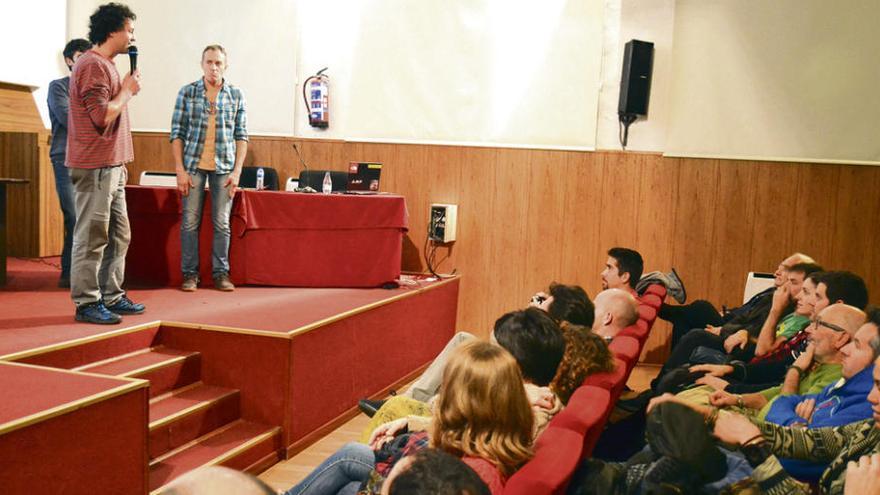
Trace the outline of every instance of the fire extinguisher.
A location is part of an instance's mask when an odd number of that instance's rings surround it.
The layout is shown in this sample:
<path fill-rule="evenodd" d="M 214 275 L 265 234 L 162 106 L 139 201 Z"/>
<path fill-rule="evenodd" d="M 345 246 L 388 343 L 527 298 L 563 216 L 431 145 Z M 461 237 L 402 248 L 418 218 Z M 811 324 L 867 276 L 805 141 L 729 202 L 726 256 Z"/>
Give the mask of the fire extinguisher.
<path fill-rule="evenodd" d="M 326 67 L 307 79 L 303 85 L 303 95 L 309 117 L 309 122 L 310 126 L 318 128 L 327 128 L 329 125 L 329 76 L 322 74 L 328 69 Z"/>

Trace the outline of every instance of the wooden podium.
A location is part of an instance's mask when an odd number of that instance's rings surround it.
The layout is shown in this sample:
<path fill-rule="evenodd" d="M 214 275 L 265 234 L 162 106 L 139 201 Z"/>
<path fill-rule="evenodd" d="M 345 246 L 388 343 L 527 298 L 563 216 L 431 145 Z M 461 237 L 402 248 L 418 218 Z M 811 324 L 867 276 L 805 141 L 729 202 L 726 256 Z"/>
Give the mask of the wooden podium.
<path fill-rule="evenodd" d="M 45 128 L 34 100 L 31 87 L 0 82 L 0 177 L 22 179 L 27 182 L 8 188 L 6 202 L 6 222 L 7 227 L 6 252 L 9 256 L 30 257 L 56 256 L 60 254 L 63 241 L 63 220 L 55 188 L 53 171 L 49 155 L 50 131 Z"/>

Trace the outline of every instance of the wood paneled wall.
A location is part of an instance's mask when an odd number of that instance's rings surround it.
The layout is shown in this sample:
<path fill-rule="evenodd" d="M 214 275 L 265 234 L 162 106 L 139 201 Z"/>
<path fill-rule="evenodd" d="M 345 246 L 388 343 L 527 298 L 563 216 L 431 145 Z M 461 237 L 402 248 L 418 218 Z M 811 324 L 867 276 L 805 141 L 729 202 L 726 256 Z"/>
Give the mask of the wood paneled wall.
<path fill-rule="evenodd" d="M 751 270 L 772 271 L 781 260 L 793 251 L 807 252 L 828 268 L 853 270 L 865 277 L 873 294 L 880 294 L 880 253 L 877 223 L 880 218 L 880 167 L 668 158 L 653 154 L 612 152 L 575 152 L 423 145 L 373 144 L 315 140 L 295 140 L 306 161 L 312 169 L 344 170 L 349 161 L 378 161 L 384 163 L 381 189 L 405 195 L 410 215 L 410 231 L 404 242 L 404 270 L 425 270 L 422 255 L 430 203 L 456 203 L 459 207 L 458 241 L 440 252 L 449 257 L 440 268 L 447 273 L 454 269 L 463 274 L 457 328 L 486 336 L 495 319 L 506 311 L 524 306 L 532 294 L 552 281 L 580 284 L 592 295 L 600 289 L 599 275 L 609 247 L 618 245 L 636 248 L 645 257 L 647 270 L 667 270 L 674 266 L 685 280 L 690 299 L 703 298 L 733 307 L 741 302 L 746 273 Z M 247 164 L 276 167 L 282 181 L 301 170 L 289 138 L 253 137 Z M 144 170 L 173 170 L 170 148 L 165 134 L 140 133 L 135 136 L 135 162 L 130 166 L 132 181 Z M 669 327 L 658 325 L 648 342 L 645 359 L 655 362 L 665 359 Z"/>

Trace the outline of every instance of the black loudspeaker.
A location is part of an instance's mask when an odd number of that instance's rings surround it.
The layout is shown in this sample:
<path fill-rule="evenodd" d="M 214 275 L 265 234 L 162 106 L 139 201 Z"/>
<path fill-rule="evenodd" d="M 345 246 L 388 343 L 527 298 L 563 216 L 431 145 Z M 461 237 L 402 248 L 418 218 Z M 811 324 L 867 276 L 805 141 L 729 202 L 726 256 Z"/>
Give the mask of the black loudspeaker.
<path fill-rule="evenodd" d="M 648 109 L 652 72 L 654 43 L 637 40 L 631 40 L 625 44 L 625 48 L 619 98 L 618 115 L 637 115 L 646 116 Z"/>

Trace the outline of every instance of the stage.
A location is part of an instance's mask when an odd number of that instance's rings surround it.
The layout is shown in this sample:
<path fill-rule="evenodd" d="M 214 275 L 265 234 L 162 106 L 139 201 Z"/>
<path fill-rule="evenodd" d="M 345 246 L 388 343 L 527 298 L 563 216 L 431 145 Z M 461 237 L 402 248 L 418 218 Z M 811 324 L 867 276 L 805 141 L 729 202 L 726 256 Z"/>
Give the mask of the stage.
<path fill-rule="evenodd" d="M 68 291 L 57 288 L 57 259 L 27 260 L 9 258 L 9 285 L 0 291 L 0 386 L 5 391 L 0 411 L 0 484 L 6 493 L 26 493 L 50 479 L 67 493 L 145 493 L 202 464 L 220 464 L 256 472 L 299 450 L 354 413 L 357 398 L 378 395 L 412 377 L 439 351 L 455 330 L 459 278 L 430 282 L 420 277 L 405 277 L 399 289 L 318 289 L 239 287 L 230 294 L 206 288 L 188 294 L 173 288 L 132 288 L 129 297 L 148 306 L 144 315 L 124 317 L 122 325 L 106 326 L 76 323 Z"/>

